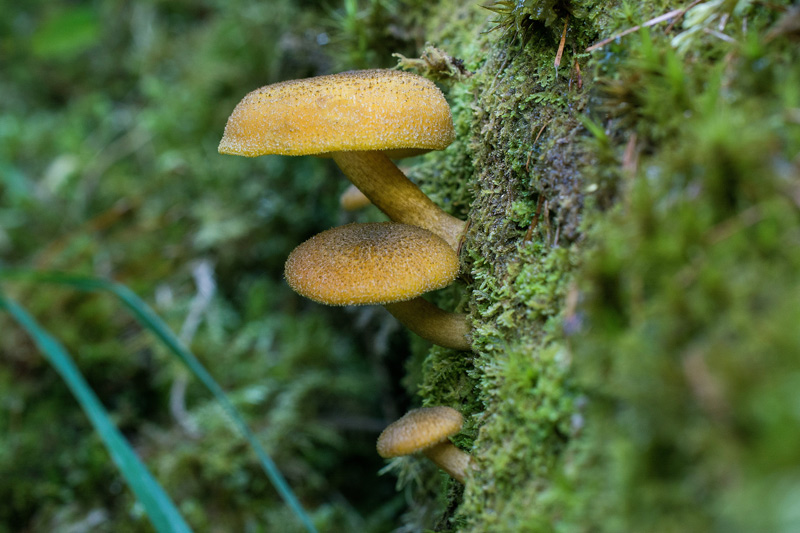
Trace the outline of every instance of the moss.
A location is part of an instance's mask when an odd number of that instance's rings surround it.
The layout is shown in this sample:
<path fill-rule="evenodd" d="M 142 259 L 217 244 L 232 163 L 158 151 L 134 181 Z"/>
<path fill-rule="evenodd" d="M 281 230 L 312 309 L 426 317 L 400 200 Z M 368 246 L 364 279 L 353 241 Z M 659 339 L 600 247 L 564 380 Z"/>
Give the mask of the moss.
<path fill-rule="evenodd" d="M 436 201 L 464 217 L 466 204 L 472 225 L 464 250 L 469 307 L 475 324 L 475 356 L 471 361 L 434 349 L 423 368 L 421 395 L 425 403 L 460 405 L 472 421 L 457 443 L 475 455 L 479 468 L 462 492 L 448 492 L 449 502 L 436 530 L 499 531 L 584 531 L 789 530 L 796 526 L 788 498 L 777 494 L 797 491 L 796 413 L 786 393 L 797 380 L 797 316 L 798 164 L 798 127 L 790 109 L 797 108 L 797 54 L 785 32 L 775 43 L 764 39 L 781 14 L 765 6 L 743 8 L 731 2 L 714 4 L 714 17 L 700 19 L 692 12 L 665 36 L 666 23 L 627 36 L 591 55 L 578 52 L 592 43 L 680 6 L 667 2 L 648 4 L 611 3 L 572 12 L 560 70 L 553 65 L 567 5 L 541 2 L 494 3 L 496 15 L 444 5 L 429 19 L 426 39 L 471 70 L 472 76 L 446 82 L 460 137 L 451 149 L 411 170 Z M 713 34 L 724 16 L 730 42 Z M 476 25 L 460 34 L 452 29 L 466 20 Z M 483 33 L 495 24 L 510 30 Z"/>
<path fill-rule="evenodd" d="M 447 83 L 458 136 L 453 146 L 412 169 L 411 174 L 437 202 L 460 216 L 468 216 L 472 224 L 464 250 L 469 307 L 475 326 L 475 357 L 433 349 L 423 367 L 423 381 L 419 392 L 425 404 L 457 405 L 468 417 L 468 426 L 455 443 L 473 452 L 480 467 L 464 492 L 461 506 L 447 505 L 437 528 L 452 529 L 512 531 L 539 518 L 524 514 L 510 495 L 518 489 L 529 498 L 548 487 L 546 479 L 574 430 L 574 388 L 569 381 L 570 357 L 561 333 L 562 305 L 570 286 L 570 273 L 577 264 L 577 240 L 582 204 L 579 169 L 592 159 L 576 142 L 581 128 L 576 113 L 581 99 L 574 73 L 565 68 L 557 74 L 552 63 L 558 41 L 554 43 L 541 36 L 525 46 L 494 43 L 501 33 L 480 33 L 478 38 L 445 48 L 450 29 L 435 18 L 429 22 L 446 37 L 435 43 L 464 64 L 473 74 Z M 484 30 L 489 29 L 489 13 L 476 8 L 467 14 L 463 8 L 458 12 Z M 455 504 L 463 495 L 458 490 L 447 494 Z"/>
<path fill-rule="evenodd" d="M 564 26 L 568 26 L 570 21 L 579 23 L 589 15 L 593 2 L 589 1 L 557 0 L 524 0 L 520 1 L 502 0 L 492 0 L 483 6 L 497 15 L 492 21 L 492 30 L 502 30 L 505 36 L 510 36 L 526 44 L 534 33 L 542 31 L 558 36 L 564 31 Z"/>
<path fill-rule="evenodd" d="M 796 486 L 798 457 L 778 443 L 798 441 L 781 399 L 783 384 L 796 378 L 797 335 L 780 326 L 799 319 L 791 303 L 798 292 L 796 241 L 800 224 L 796 202 L 785 195 L 786 180 L 797 181 L 797 169 L 789 170 L 798 150 L 797 127 L 785 122 L 784 84 L 798 74 L 787 62 L 785 43 L 771 49 L 755 44 L 730 53 L 722 71 L 681 60 L 686 73 L 680 84 L 695 87 L 680 125 L 669 125 L 676 134 L 662 138 L 662 111 L 645 98 L 637 111 L 643 114 L 642 132 L 653 140 L 653 151 L 627 188 L 624 205 L 591 225 L 593 246 L 584 271 L 588 330 L 578 338 L 576 368 L 592 399 L 591 416 L 598 421 L 585 442 L 585 466 L 575 477 L 598 510 L 627 509 L 613 513 L 623 528 L 662 531 L 696 529 L 733 531 L 790 529 L 795 526 L 767 478 L 784 487 Z M 752 91 L 753 76 L 772 78 L 774 84 Z M 598 516 L 587 506 L 579 514 L 581 523 Z M 755 59 L 765 62 L 765 72 L 756 75 L 751 66 Z M 763 11 L 755 16 L 765 24 L 769 19 Z M 749 31 L 763 36 L 764 25 Z M 743 35 L 753 44 L 759 37 Z M 659 83 L 646 77 L 645 86 Z"/>

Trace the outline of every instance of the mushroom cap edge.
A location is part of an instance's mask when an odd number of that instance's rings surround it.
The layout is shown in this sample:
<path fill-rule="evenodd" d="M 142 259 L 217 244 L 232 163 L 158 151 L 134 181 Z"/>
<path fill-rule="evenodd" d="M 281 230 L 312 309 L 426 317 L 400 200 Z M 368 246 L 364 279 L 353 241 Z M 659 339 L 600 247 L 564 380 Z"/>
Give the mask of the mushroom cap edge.
<path fill-rule="evenodd" d="M 442 442 L 460 431 L 463 425 L 463 417 L 460 412 L 452 408 L 444 406 L 434 406 L 415 409 L 408 412 L 402 417 L 388 426 L 379 436 L 376 446 L 379 455 L 384 458 L 389 458 L 407 455 L 423 450 Z"/>
<path fill-rule="evenodd" d="M 459 263 L 457 254 L 442 238 L 422 228 L 395 222 L 352 223 L 331 229 L 314 236 L 295 248 L 287 259 L 284 272 L 285 278 L 294 291 L 319 303 L 330 305 L 375 305 L 410 300 L 423 294 L 449 285 L 458 274 Z"/>
<path fill-rule="evenodd" d="M 346 72 L 297 80 L 290 80 L 262 87 L 247 94 L 235 108 L 228 120 L 218 149 L 220 153 L 253 157 L 267 154 L 298 155 L 324 154 L 332 152 L 382 150 L 419 152 L 443 149 L 451 143 L 455 136 L 450 109 L 442 93 L 430 80 L 408 72 L 382 69 Z"/>

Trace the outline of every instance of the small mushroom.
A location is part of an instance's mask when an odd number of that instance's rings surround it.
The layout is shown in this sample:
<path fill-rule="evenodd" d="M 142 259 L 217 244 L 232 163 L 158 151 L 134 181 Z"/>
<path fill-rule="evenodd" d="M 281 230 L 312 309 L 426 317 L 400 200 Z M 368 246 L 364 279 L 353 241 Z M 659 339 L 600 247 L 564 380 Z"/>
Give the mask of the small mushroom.
<path fill-rule="evenodd" d="M 463 417 L 457 410 L 444 406 L 437 406 L 412 410 L 386 428 L 379 436 L 376 447 L 380 457 L 389 458 L 407 455 L 421 451 L 435 464 L 456 480 L 463 484 L 466 478 L 467 470 L 472 467 L 472 457 L 455 446 L 447 439 L 460 431 L 463 424 Z"/>
<path fill-rule="evenodd" d="M 285 278 L 294 291 L 317 302 L 329 305 L 383 305 L 410 330 L 437 345 L 462 350 L 470 350 L 469 332 L 470 328 L 466 314 L 446 312 L 422 298 L 422 294 L 445 287 L 451 283 L 458 274 L 459 264 L 457 254 L 443 239 L 422 228 L 394 222 L 350 224 L 322 232 L 295 248 L 286 261 Z"/>
<path fill-rule="evenodd" d="M 371 204 L 369 198 L 354 185 L 350 184 L 344 192 L 340 195 L 339 202 L 341 208 L 347 211 L 357 211 Z"/>
<path fill-rule="evenodd" d="M 287 81 L 263 87 L 246 95 L 229 117 L 219 148 L 220 153 L 253 157 L 270 154 L 293 155 L 330 155 L 351 181 L 382 211 L 394 221 L 420 226 L 439 235 L 456 250 L 466 228 L 465 222 L 444 212 L 404 175 L 390 159 L 447 148 L 455 136 L 449 107 L 441 92 L 432 82 L 418 75 L 401 71 L 374 69 Z"/>

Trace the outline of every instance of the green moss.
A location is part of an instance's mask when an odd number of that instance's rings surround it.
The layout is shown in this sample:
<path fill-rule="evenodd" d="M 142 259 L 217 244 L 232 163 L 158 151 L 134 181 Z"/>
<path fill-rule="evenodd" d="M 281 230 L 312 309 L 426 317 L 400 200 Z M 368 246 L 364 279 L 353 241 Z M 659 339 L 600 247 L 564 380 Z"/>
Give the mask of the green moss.
<path fill-rule="evenodd" d="M 706 21 L 690 12 L 674 49 L 663 32 L 667 23 L 622 38 L 592 56 L 578 52 L 592 43 L 678 7 L 673 4 L 607 4 L 574 13 L 559 71 L 552 65 L 566 13 L 544 3 L 508 2 L 494 16 L 442 6 L 442 13 L 456 13 L 485 30 L 496 24 L 514 31 L 460 35 L 434 13 L 426 38 L 468 67 L 474 75 L 447 84 L 460 139 L 450 150 L 412 171 L 436 201 L 463 216 L 463 202 L 469 200 L 471 226 L 464 253 L 476 352 L 470 361 L 434 349 L 423 369 L 422 401 L 460 406 L 472 419 L 457 443 L 473 453 L 479 466 L 462 494 L 454 491 L 438 528 L 475 531 L 790 530 L 795 526 L 789 496 L 797 491 L 796 402 L 785 395 L 797 378 L 797 299 L 798 243 L 797 158 L 799 128 L 790 109 L 797 108 L 797 52 L 784 37 L 768 44 L 764 36 L 780 14 L 765 7 L 738 9 L 734 3 L 720 3 Z M 725 14 L 725 32 L 737 45 L 712 35 Z M 538 23 L 551 31 L 530 32 Z"/>
<path fill-rule="evenodd" d="M 412 174 L 437 203 L 472 221 L 464 252 L 469 309 L 474 320 L 475 355 L 433 349 L 423 368 L 423 384 L 419 391 L 425 403 L 455 405 L 469 417 L 467 427 L 455 443 L 473 452 L 479 467 L 472 482 L 467 485 L 461 506 L 448 505 L 438 527 L 448 529 L 513 531 L 538 520 L 530 506 L 516 507 L 520 499 L 510 497 L 516 490 L 530 498 L 545 491 L 548 477 L 574 430 L 574 388 L 570 381 L 570 355 L 561 333 L 562 307 L 577 260 L 577 239 L 582 201 L 578 169 L 591 159 L 577 143 L 580 127 L 573 106 L 581 106 L 574 72 L 564 68 L 557 74 L 552 63 L 557 44 L 540 38 L 508 51 L 501 45 L 489 55 L 501 33 L 481 33 L 479 39 L 454 45 L 444 51 L 463 61 L 474 74 L 448 83 L 458 137 L 453 146 L 413 169 Z M 489 13 L 476 9 L 469 15 L 479 28 L 489 29 Z M 430 24 L 448 35 L 448 28 L 435 18 Z M 447 493 L 458 503 L 462 492 Z"/>
<path fill-rule="evenodd" d="M 790 323 L 800 318 L 792 303 L 798 294 L 796 241 L 800 224 L 796 201 L 785 195 L 786 180 L 797 181 L 797 169 L 789 170 L 799 147 L 795 126 L 786 121 L 781 94 L 785 94 L 785 83 L 797 76 L 797 67 L 786 63 L 784 43 L 770 49 L 760 45 L 730 55 L 724 74 L 689 63 L 681 85 L 697 87 L 680 124 L 671 125 L 676 134 L 663 139 L 660 118 L 664 112 L 645 99 L 636 111 L 642 114 L 641 130 L 654 140 L 653 152 L 629 185 L 624 204 L 591 226 L 592 241 L 597 243 L 587 260 L 584 275 L 588 329 L 577 341 L 577 370 L 592 398 L 590 414 L 598 423 L 591 428 L 585 447 L 583 468 L 576 472 L 576 483 L 595 504 L 580 511 L 580 522 L 599 518 L 594 511 L 612 512 L 623 529 L 666 531 L 694 529 L 735 531 L 792 529 L 796 525 L 782 498 L 776 498 L 771 479 L 784 488 L 797 486 L 798 453 L 785 451 L 784 443 L 798 441 L 781 390 L 799 374 L 794 362 L 800 341 Z M 753 77 L 764 75 L 775 83 L 752 92 Z M 757 75 L 750 66 L 753 59 L 763 60 L 765 72 Z M 644 86 L 659 83 L 647 77 Z M 749 30 L 763 35 L 763 27 Z"/>
<path fill-rule="evenodd" d="M 510 35 L 525 44 L 536 32 L 545 31 L 550 34 L 560 36 L 570 20 L 574 28 L 576 23 L 587 17 L 590 9 L 594 7 L 592 1 L 554 0 L 524 0 L 520 1 L 502 0 L 492 0 L 483 6 L 497 15 L 492 21 L 492 30 L 501 29 L 505 35 Z"/>

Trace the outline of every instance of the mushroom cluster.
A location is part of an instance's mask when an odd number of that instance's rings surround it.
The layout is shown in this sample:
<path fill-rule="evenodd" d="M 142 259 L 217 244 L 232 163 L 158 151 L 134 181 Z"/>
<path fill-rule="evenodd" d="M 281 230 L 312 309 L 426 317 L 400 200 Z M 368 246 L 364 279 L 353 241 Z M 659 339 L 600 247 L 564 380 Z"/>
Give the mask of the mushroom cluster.
<path fill-rule="evenodd" d="M 469 321 L 465 314 L 444 311 L 421 297 L 424 293 L 445 287 L 454 281 L 459 271 L 458 252 L 468 224 L 442 210 L 399 170 L 391 160 L 446 148 L 455 137 L 450 109 L 443 95 L 430 80 L 407 72 L 377 69 L 351 72 L 277 83 L 252 91 L 239 102 L 227 121 L 218 152 L 251 157 L 271 154 L 331 156 L 353 185 L 341 201 L 344 208 L 353 209 L 372 203 L 387 215 L 392 222 L 346 225 L 320 233 L 297 247 L 286 261 L 285 277 L 291 288 L 303 296 L 327 305 L 382 305 L 410 330 L 437 345 L 464 351 L 471 350 Z M 470 458 L 446 440 L 461 429 L 462 415 L 448 406 L 414 410 L 387 428 L 378 440 L 378 452 L 385 458 L 420 450 L 463 484 Z"/>
<path fill-rule="evenodd" d="M 370 201 L 396 223 L 391 228 L 372 225 L 351 226 L 346 230 L 337 228 L 309 240 L 292 253 L 286 267 L 286 278 L 296 291 L 321 303 L 332 305 L 383 304 L 395 317 L 420 336 L 442 346 L 470 351 L 468 320 L 466 315 L 446 312 L 421 298 L 422 293 L 447 286 L 455 279 L 458 269 L 457 252 L 468 224 L 443 211 L 400 171 L 390 159 L 446 148 L 455 137 L 449 106 L 440 90 L 430 81 L 420 76 L 402 71 L 375 69 L 287 81 L 263 87 L 247 94 L 234 109 L 227 122 L 219 148 L 220 153 L 252 157 L 271 154 L 328 156 L 333 158 L 363 197 L 355 202 Z M 385 266 L 398 260 L 400 253 L 405 254 L 406 277 L 425 271 L 430 278 L 427 286 L 405 287 L 403 276 L 386 272 Z M 301 283 L 302 273 L 312 271 L 326 274 L 316 280 L 328 290 L 359 294 L 368 289 L 375 291 L 372 298 L 316 296 L 307 274 Z M 446 273 L 425 269 L 439 260 L 444 261 Z M 439 242 L 445 243 L 452 253 L 448 257 Z M 357 268 L 361 276 L 346 276 Z M 329 249 L 337 245 L 337 258 Z M 404 246 L 393 250 L 399 242 Z"/>

